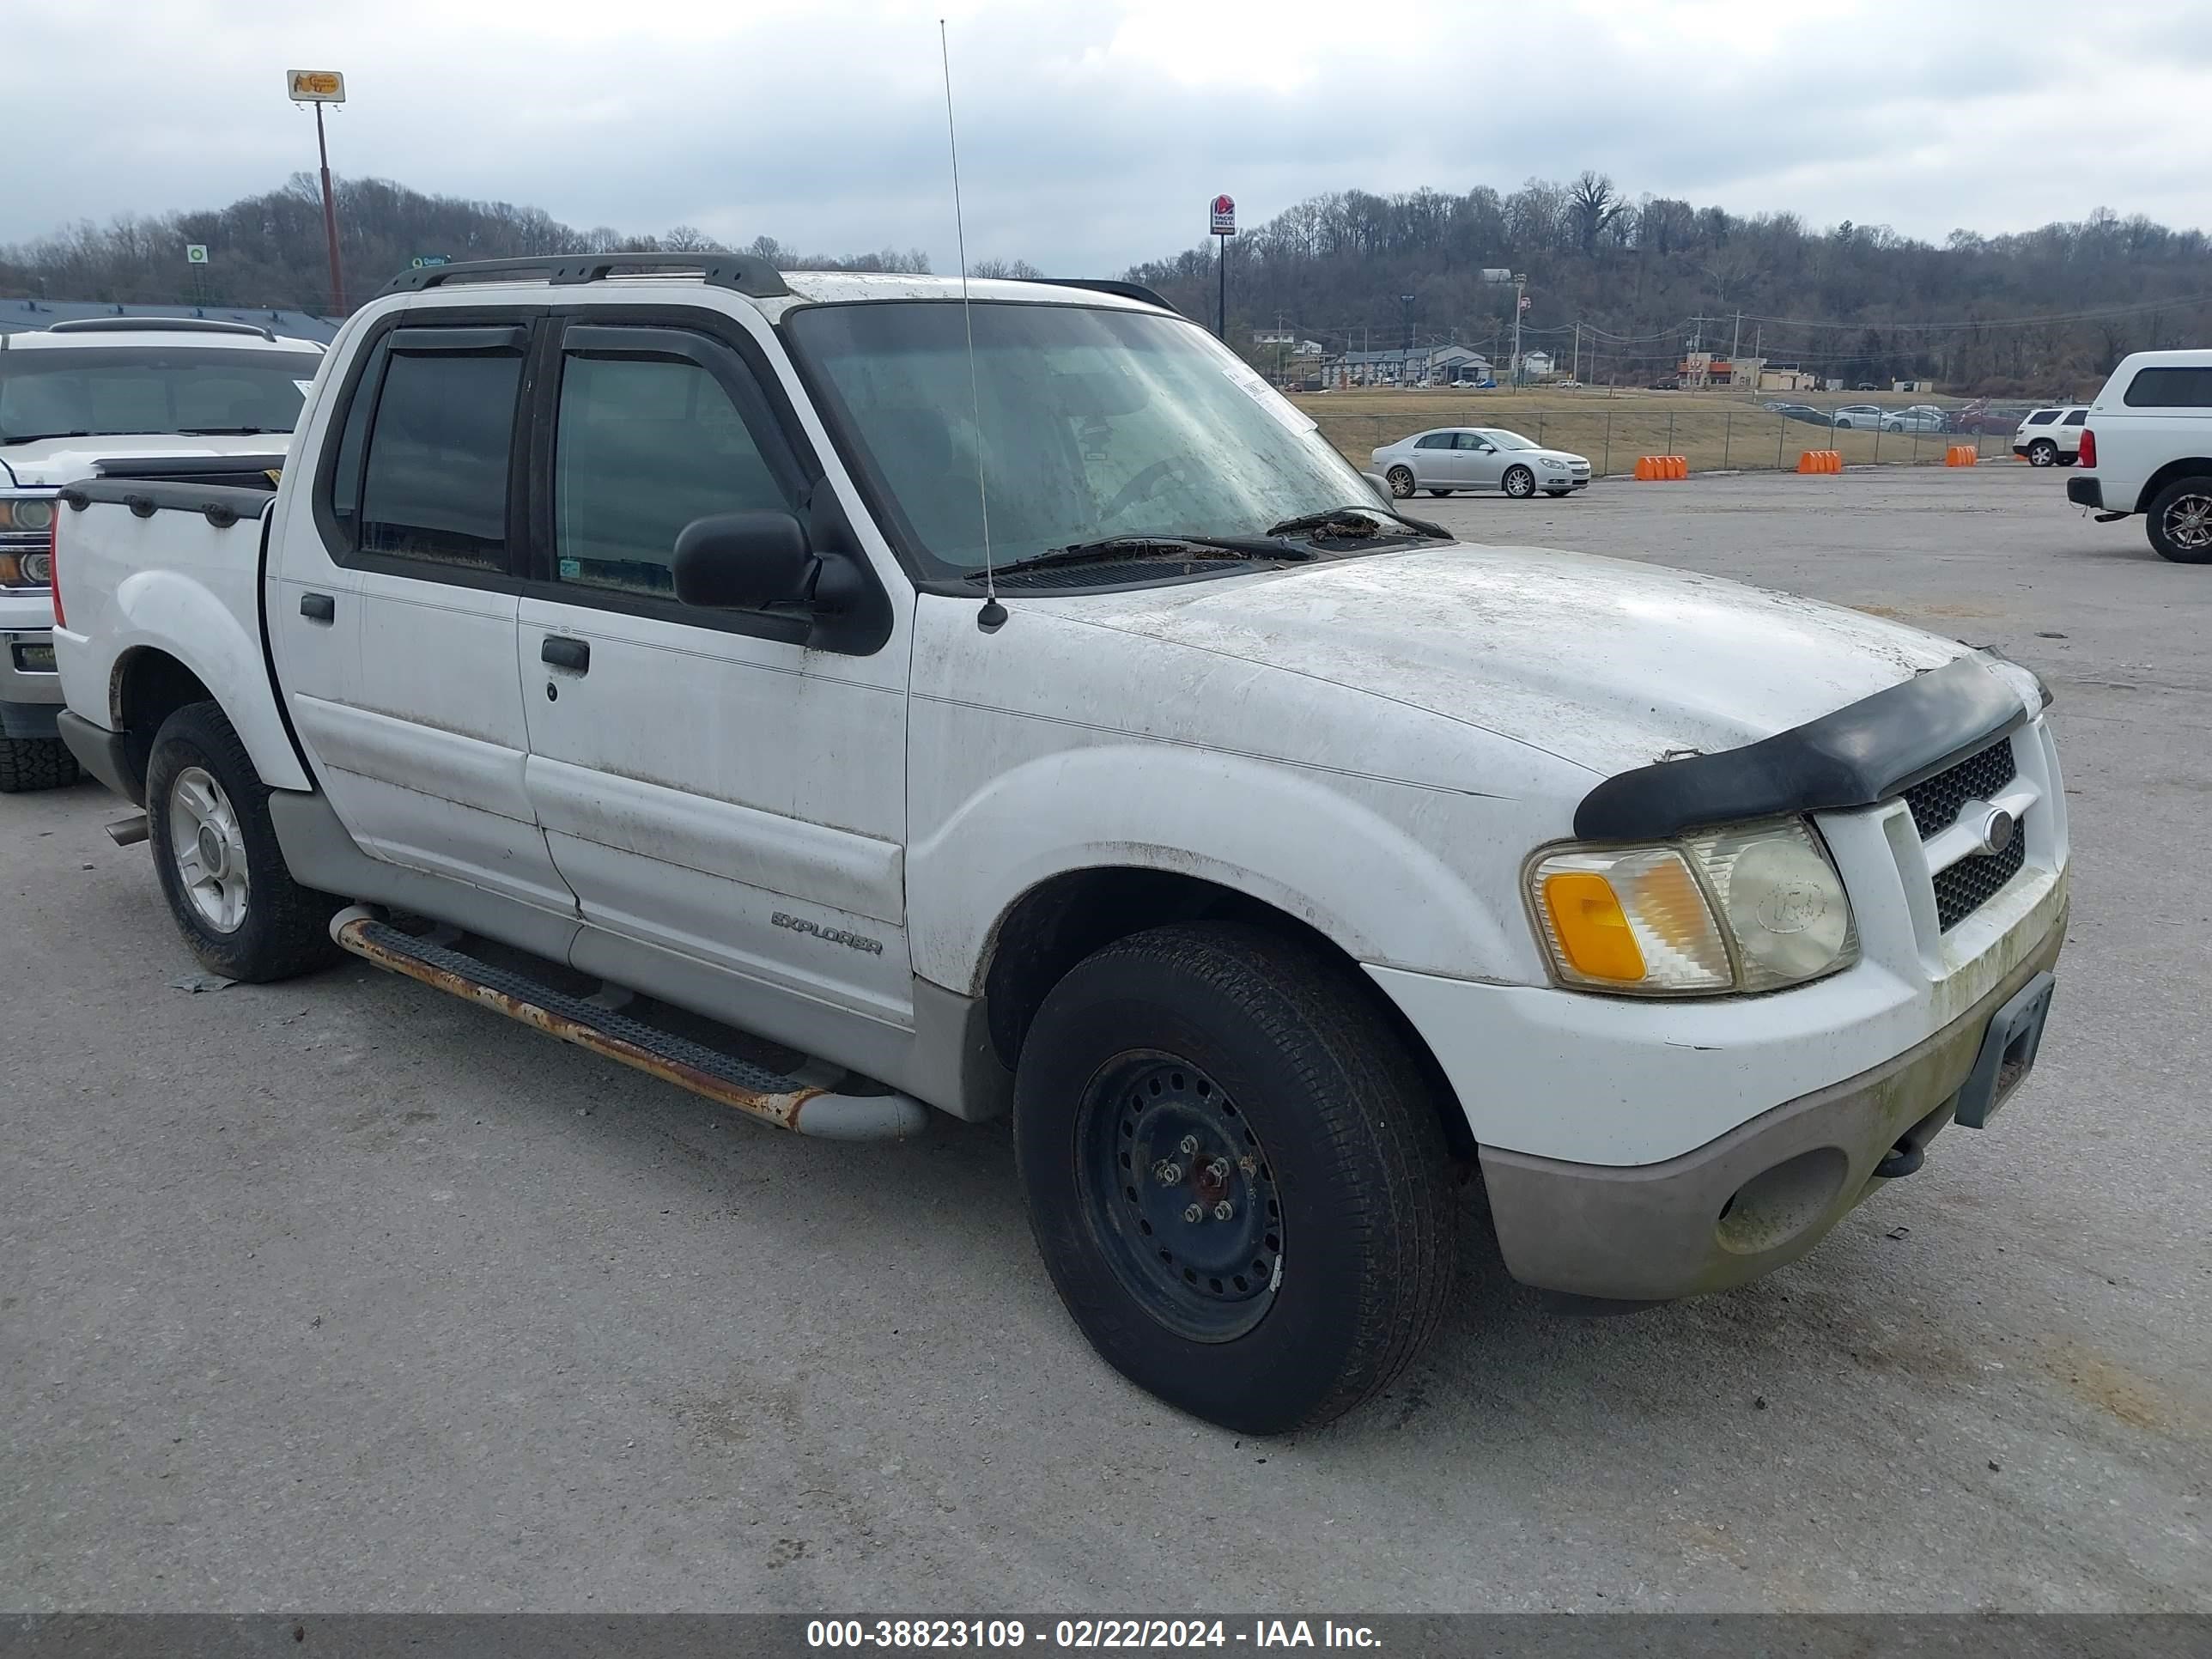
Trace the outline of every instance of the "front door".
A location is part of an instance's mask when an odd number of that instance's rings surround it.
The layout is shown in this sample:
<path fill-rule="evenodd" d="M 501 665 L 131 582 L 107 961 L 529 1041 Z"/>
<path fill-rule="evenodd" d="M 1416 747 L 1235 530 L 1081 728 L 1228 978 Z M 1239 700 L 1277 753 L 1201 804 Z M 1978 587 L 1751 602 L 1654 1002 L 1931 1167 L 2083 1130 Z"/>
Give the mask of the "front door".
<path fill-rule="evenodd" d="M 1504 466 L 1504 457 L 1495 443 L 1486 434 L 1478 431 L 1462 431 L 1457 434 L 1455 459 L 1466 487 L 1479 489 L 1499 489 Z"/>
<path fill-rule="evenodd" d="M 523 784 L 527 731 L 514 665 L 517 589 L 511 567 L 520 527 L 514 450 L 530 331 L 510 314 L 490 325 L 442 308 L 402 319 L 372 343 L 326 422 L 340 433 L 336 453 L 283 526 L 283 572 L 271 587 L 271 629 L 292 722 L 336 811 L 366 854 L 387 861 L 464 881 L 548 909 L 573 913 L 574 899 L 556 870 Z"/>
<path fill-rule="evenodd" d="M 773 380 L 766 347 L 748 325 L 721 313 L 681 311 L 612 324 L 570 316 L 541 409 L 550 451 L 542 456 L 544 560 L 524 592 L 518 641 L 529 730 L 528 792 L 559 871 L 576 892 L 586 925 L 721 971 L 902 1025 L 912 1018 L 903 882 L 906 626 L 868 657 L 808 650 L 803 616 L 693 610 L 675 599 L 670 563 L 678 533 L 695 519 L 742 510 L 801 511 L 815 489 L 828 489 Z"/>

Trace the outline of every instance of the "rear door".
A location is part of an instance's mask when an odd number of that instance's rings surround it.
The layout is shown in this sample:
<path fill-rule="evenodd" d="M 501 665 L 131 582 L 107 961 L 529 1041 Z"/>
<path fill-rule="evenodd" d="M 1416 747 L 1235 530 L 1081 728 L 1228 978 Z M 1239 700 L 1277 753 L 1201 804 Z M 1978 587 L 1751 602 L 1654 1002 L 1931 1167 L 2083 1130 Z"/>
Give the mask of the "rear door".
<path fill-rule="evenodd" d="M 1424 434 L 1416 440 L 1413 447 L 1413 463 L 1417 483 L 1425 487 L 1450 488 L 1457 478 L 1452 433 L 1447 432 Z"/>
<path fill-rule="evenodd" d="M 582 309 L 569 317 L 548 368 L 534 511 L 543 523 L 542 546 L 521 605 L 518 662 L 528 711 L 530 799 L 588 926 L 574 952 L 582 966 L 595 929 L 902 1026 L 912 1018 L 902 878 L 908 635 L 903 622 L 868 656 L 808 650 L 806 618 L 786 612 L 705 611 L 677 601 L 669 566 L 677 534 L 694 519 L 744 510 L 806 511 L 814 489 L 830 489 L 775 376 L 764 331 L 719 312 Z"/>
<path fill-rule="evenodd" d="M 541 907 L 572 913 L 574 898 L 556 872 L 523 783 L 527 731 L 515 660 L 518 561 L 526 534 L 518 430 L 525 410 L 531 318 L 433 308 L 401 315 L 364 348 L 333 411 L 313 484 L 312 524 L 290 516 L 270 619 L 283 687 L 294 726 L 339 817 L 370 856 L 483 887 Z"/>
<path fill-rule="evenodd" d="M 2058 423 L 2057 434 L 2061 449 L 2069 453 L 2079 453 L 2081 430 L 2086 424 L 2088 410 L 2083 408 L 2069 411 Z"/>

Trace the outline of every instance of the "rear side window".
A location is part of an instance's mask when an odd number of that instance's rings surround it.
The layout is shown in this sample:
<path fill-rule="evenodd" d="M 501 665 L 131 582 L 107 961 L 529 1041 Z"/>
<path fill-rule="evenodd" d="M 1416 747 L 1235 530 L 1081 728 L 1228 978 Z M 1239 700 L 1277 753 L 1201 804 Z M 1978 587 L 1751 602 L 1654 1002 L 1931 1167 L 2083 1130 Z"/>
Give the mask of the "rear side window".
<path fill-rule="evenodd" d="M 2124 401 L 2128 406 L 2164 408 L 2212 408 L 2212 367 L 2154 367 L 2138 369 L 2124 393 Z"/>
<path fill-rule="evenodd" d="M 1415 447 L 1426 450 L 1448 449 L 1453 447 L 1453 434 L 1447 433 L 1431 433 L 1422 436 L 1415 441 Z"/>
<path fill-rule="evenodd" d="M 2026 425 L 2042 425 L 2052 423 L 2057 419 L 2058 410 L 2040 410 L 2029 415 Z"/>
<path fill-rule="evenodd" d="M 361 473 L 357 546 L 361 551 L 488 570 L 506 568 L 510 456 L 523 359 L 520 353 L 394 352 L 389 357 L 367 431 Z M 341 475 L 347 466 L 351 420 L 337 456 Z"/>
<path fill-rule="evenodd" d="M 2069 427 L 2080 427 L 2085 424 L 2087 411 L 2084 410 L 2077 410 L 2066 415 L 2061 424 Z"/>

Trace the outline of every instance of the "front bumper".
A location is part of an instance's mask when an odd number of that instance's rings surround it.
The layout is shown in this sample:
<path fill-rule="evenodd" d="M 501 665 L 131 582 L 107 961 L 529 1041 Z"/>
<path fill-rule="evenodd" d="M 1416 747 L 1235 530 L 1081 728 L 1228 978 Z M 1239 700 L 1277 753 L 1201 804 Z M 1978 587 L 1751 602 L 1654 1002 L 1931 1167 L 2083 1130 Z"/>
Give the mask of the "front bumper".
<path fill-rule="evenodd" d="M 2100 480 L 2094 476 L 2071 477 L 2067 481 L 2066 490 L 2067 498 L 2070 503 L 2100 511 L 2106 509 Z"/>
<path fill-rule="evenodd" d="M 0 736 L 21 738 L 55 737 L 55 717 L 64 701 L 59 675 L 52 668 L 53 647 L 51 628 L 0 627 Z"/>
<path fill-rule="evenodd" d="M 1622 1167 L 1577 1164 L 1484 1147 L 1480 1155 L 1498 1241 L 1513 1277 L 1540 1288 L 1607 1302 L 1651 1304 L 1742 1285 L 1804 1254 L 1882 1182 L 1877 1165 L 1908 1173 L 1930 1139 L 1951 1121 L 1996 1016 L 2055 964 L 2065 938 L 2064 909 L 1997 986 L 1934 1036 L 1875 1068 L 1774 1108 L 1697 1150 L 1660 1164 Z"/>

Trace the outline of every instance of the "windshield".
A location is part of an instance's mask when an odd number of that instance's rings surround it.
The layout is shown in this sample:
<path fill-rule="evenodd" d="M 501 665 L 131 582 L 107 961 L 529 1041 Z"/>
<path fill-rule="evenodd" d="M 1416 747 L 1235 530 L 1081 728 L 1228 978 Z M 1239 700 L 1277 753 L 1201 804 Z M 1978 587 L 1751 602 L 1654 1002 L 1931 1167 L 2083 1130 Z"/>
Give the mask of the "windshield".
<path fill-rule="evenodd" d="M 172 346 L 40 348 L 0 352 L 0 443 L 18 443 L 42 437 L 233 432 L 290 433 L 321 359 L 318 353 Z"/>
<path fill-rule="evenodd" d="M 1518 451 L 1534 449 L 1539 447 L 1525 436 L 1509 431 L 1491 428 L 1485 434 L 1500 450 Z"/>
<path fill-rule="evenodd" d="M 793 313 L 787 326 L 795 352 L 877 474 L 887 511 L 929 577 L 963 575 L 983 564 L 984 545 L 976 482 L 981 450 L 993 556 L 999 564 L 1105 537 L 1185 534 L 1256 538 L 1288 518 L 1376 500 L 1371 489 L 1303 415 L 1196 325 L 1158 314 L 1050 304 L 978 303 L 972 307 L 975 356 L 973 394 L 963 307 L 957 301 L 901 301 L 811 307 Z"/>

